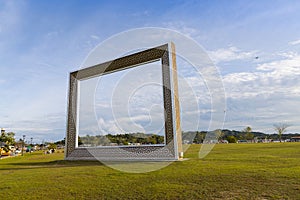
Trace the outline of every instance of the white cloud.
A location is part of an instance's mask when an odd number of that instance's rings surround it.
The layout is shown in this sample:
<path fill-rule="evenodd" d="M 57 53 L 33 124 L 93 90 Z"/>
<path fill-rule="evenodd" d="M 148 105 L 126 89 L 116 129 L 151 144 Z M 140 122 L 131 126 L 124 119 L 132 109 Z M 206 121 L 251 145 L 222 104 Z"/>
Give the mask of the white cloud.
<path fill-rule="evenodd" d="M 253 124 L 254 128 L 271 133 L 272 133 L 272 124 L 279 122 L 285 122 L 295 125 L 289 129 L 291 132 L 299 132 L 300 127 L 296 125 L 299 124 L 298 114 L 300 109 L 298 105 L 300 96 L 300 56 L 296 53 L 286 53 L 286 56 L 278 60 L 256 65 L 256 70 L 252 72 L 242 72 L 229 74 L 223 77 L 228 102 L 227 107 L 227 117 L 225 127 L 242 127 L 248 124 Z M 265 128 L 269 126 L 270 128 Z"/>
<path fill-rule="evenodd" d="M 228 48 L 222 48 L 215 51 L 208 51 L 208 53 L 211 58 L 215 63 L 226 62 L 237 60 L 252 59 L 256 57 L 257 51 L 243 51 L 236 47 L 232 46 Z"/>
<path fill-rule="evenodd" d="M 258 65 L 257 70 L 264 71 L 269 71 L 273 74 L 271 75 L 276 75 L 280 74 L 280 77 L 276 77 L 279 78 L 286 75 L 287 76 L 292 76 L 296 75 L 300 73 L 300 55 L 293 53 L 295 54 L 287 54 L 286 59 L 279 60 L 268 63 L 266 63 Z"/>
<path fill-rule="evenodd" d="M 91 38 L 97 40 L 101 39 L 98 37 L 99 36 L 94 35 L 90 35 Z"/>
<path fill-rule="evenodd" d="M 36 127 L 30 127 L 32 128 L 28 127 L 11 127 L 13 131 L 23 131 L 38 132 L 44 132 L 54 130 L 50 127 L 48 128 Z"/>
<path fill-rule="evenodd" d="M 22 138 L 21 137 L 25 134 L 27 139 L 28 138 L 33 137 L 35 142 L 42 142 L 43 139 L 52 139 L 54 138 L 59 139 L 63 139 L 65 136 L 65 122 L 66 118 L 64 112 L 59 112 L 61 113 L 58 113 L 36 117 L 34 118 L 28 115 L 21 119 L 14 118 L 13 122 L 7 118 L 3 117 L 1 118 L 2 124 L 2 126 L 4 126 L 8 132 L 11 131 L 16 133 L 16 139 Z"/>
<path fill-rule="evenodd" d="M 298 40 L 292 41 L 287 44 L 291 45 L 296 45 L 300 44 L 300 39 Z"/>
<path fill-rule="evenodd" d="M 278 58 L 278 56 L 282 57 L 283 58 L 293 58 L 297 56 L 299 54 L 297 52 L 289 51 L 290 52 L 285 52 L 275 53 L 274 56 Z"/>
<path fill-rule="evenodd" d="M 103 118 L 99 118 L 98 122 L 98 126 L 100 130 L 100 133 L 104 135 L 109 134 L 118 134 L 123 133 L 122 129 L 120 129 L 117 125 L 114 120 L 104 120 Z"/>
<path fill-rule="evenodd" d="M 299 79 L 300 71 L 300 56 L 294 53 L 293 56 L 290 56 L 281 60 L 274 61 L 267 63 L 260 64 L 256 67 L 256 71 L 252 72 L 248 72 L 232 73 L 227 75 L 223 78 L 227 93 L 228 96 L 238 98 L 236 97 L 242 98 L 252 96 L 256 96 L 260 94 L 270 94 L 274 93 L 279 92 L 291 95 L 296 95 L 290 91 L 295 91 L 297 96 L 298 92 L 298 89 L 300 81 Z"/>
<path fill-rule="evenodd" d="M 177 21 L 175 22 L 169 22 L 163 23 L 163 27 L 164 27 L 175 30 L 187 36 L 192 37 L 193 37 L 199 34 L 199 29 L 197 29 L 187 26 L 185 22 L 181 21 Z"/>

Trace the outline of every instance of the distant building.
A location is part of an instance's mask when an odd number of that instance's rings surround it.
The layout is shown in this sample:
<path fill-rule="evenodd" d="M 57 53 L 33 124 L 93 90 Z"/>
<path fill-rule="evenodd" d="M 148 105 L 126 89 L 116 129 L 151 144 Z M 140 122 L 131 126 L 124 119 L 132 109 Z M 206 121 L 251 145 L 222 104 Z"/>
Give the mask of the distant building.
<path fill-rule="evenodd" d="M 296 137 L 291 137 L 291 142 L 300 142 L 300 136 L 294 136 Z"/>

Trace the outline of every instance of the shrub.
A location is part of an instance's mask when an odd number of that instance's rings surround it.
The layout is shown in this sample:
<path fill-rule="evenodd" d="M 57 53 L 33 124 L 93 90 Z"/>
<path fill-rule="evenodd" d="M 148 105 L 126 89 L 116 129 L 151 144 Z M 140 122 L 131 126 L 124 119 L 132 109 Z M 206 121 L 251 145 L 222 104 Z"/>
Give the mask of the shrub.
<path fill-rule="evenodd" d="M 236 137 L 234 136 L 227 136 L 227 141 L 230 143 L 236 143 L 237 141 Z"/>

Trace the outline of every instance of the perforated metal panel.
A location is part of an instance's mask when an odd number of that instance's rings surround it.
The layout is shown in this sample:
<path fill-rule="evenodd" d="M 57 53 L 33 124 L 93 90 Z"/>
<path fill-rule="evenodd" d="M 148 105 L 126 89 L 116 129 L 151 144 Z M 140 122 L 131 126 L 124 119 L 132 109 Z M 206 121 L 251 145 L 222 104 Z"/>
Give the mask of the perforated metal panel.
<path fill-rule="evenodd" d="M 175 160 L 179 159 L 179 152 L 182 152 L 181 135 L 178 94 L 175 47 L 174 43 L 170 43 L 126 56 L 110 61 L 83 69 L 70 73 L 68 111 L 67 129 L 66 140 L 65 159 L 72 160 L 93 160 L 95 159 L 102 160 Z M 165 116 L 164 115 L 165 123 L 165 144 L 157 146 L 133 146 L 106 147 L 90 148 L 76 147 L 77 139 L 76 125 L 77 125 L 77 108 L 78 81 L 84 80 L 114 72 L 138 66 L 160 60 L 161 60 L 161 64 L 163 81 L 163 93 Z M 170 57 L 172 58 L 170 63 Z"/>

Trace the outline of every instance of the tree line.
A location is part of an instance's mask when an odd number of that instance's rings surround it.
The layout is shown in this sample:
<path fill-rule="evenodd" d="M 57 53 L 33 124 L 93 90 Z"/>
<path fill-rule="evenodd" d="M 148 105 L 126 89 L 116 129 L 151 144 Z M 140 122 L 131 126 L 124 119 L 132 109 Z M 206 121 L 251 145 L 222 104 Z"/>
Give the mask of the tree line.
<path fill-rule="evenodd" d="M 281 141 L 284 140 L 292 138 L 290 137 L 300 136 L 300 134 L 296 133 L 297 134 L 290 134 L 292 133 L 285 134 L 288 125 L 282 124 L 277 125 L 279 124 L 275 125 L 274 124 L 274 129 L 278 132 L 273 134 L 268 134 L 261 132 L 252 131 L 252 127 L 247 127 L 244 129 L 240 131 L 224 129 L 222 130 L 220 129 L 210 132 L 211 134 L 215 140 L 226 140 L 230 143 L 235 143 L 239 140 L 248 140 L 246 141 L 253 140 L 262 140 L 266 139 L 273 140 L 277 140 Z M 182 133 L 182 137 L 183 141 L 189 141 L 189 143 L 195 143 L 199 144 L 204 142 L 205 139 L 208 132 L 209 131 L 187 131 L 189 132 L 184 132 Z"/>
<path fill-rule="evenodd" d="M 78 144 L 79 146 L 83 145 L 98 146 L 104 146 L 119 145 L 140 144 L 163 144 L 164 142 L 164 136 L 157 135 L 153 134 L 137 133 L 127 133 L 125 134 L 118 134 L 114 135 L 110 134 L 106 135 L 102 135 L 90 136 L 91 135 L 82 136 L 78 137 Z"/>

